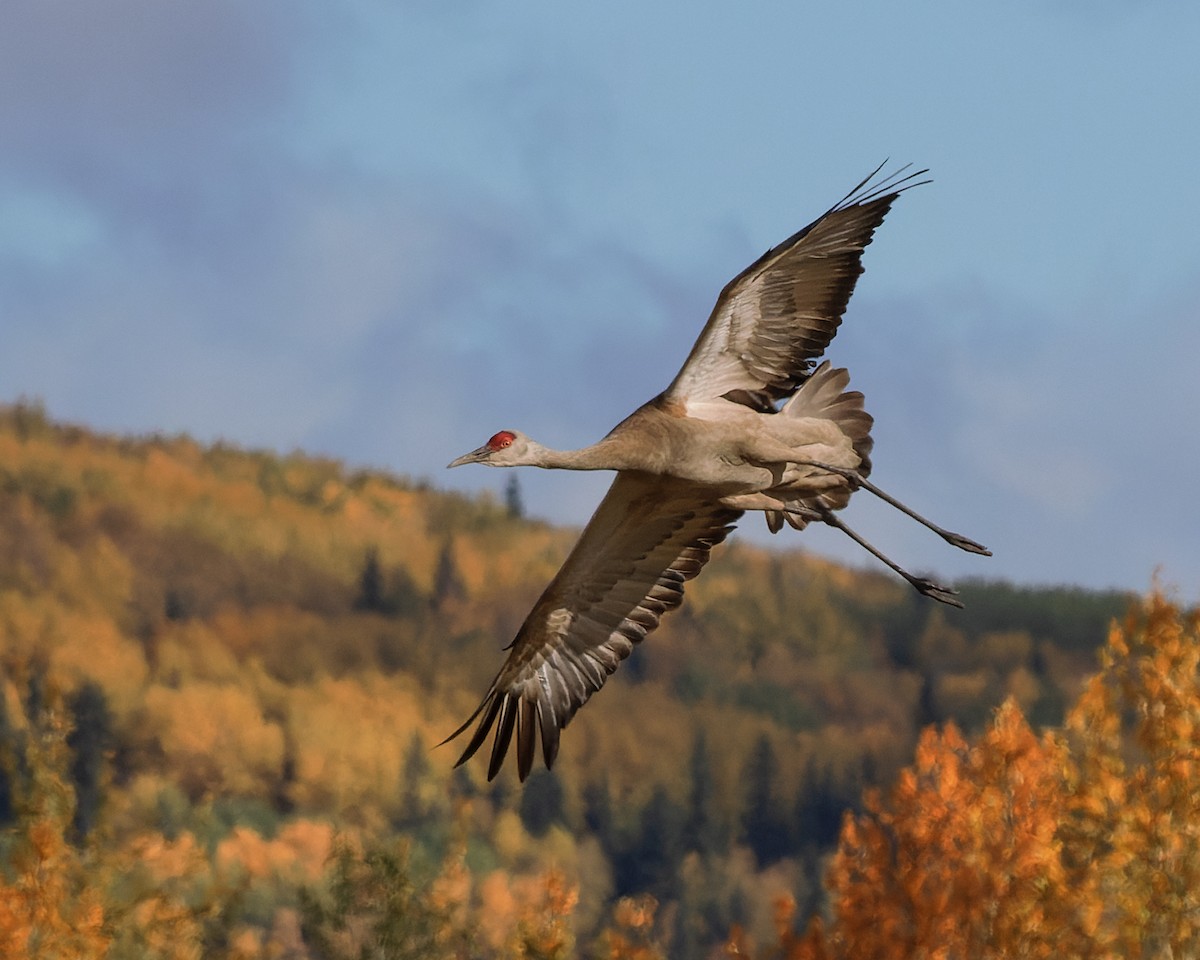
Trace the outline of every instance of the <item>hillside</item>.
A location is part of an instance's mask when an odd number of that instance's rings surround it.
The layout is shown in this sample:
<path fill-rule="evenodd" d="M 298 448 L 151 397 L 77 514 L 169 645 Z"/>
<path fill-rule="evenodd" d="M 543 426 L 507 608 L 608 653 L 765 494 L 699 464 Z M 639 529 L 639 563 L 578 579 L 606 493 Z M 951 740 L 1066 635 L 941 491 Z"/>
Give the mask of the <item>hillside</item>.
<path fill-rule="evenodd" d="M 519 787 L 510 769 L 489 786 L 479 762 L 452 772 L 454 747 L 434 748 L 473 709 L 527 610 L 566 554 L 575 532 L 527 520 L 501 498 L 466 498 L 394 476 L 311 457 L 201 445 L 185 437 L 114 438 L 50 420 L 35 404 L 0 407 L 0 643 L 6 715 L 0 818 L 20 816 L 25 752 L 44 703 L 59 697 L 70 722 L 62 764 L 75 788 L 74 838 L 115 850 L 151 843 L 162 857 L 186 844 L 213 884 L 227 866 L 240 879 L 240 913 L 225 915 L 226 935 L 263 949 L 305 908 L 299 888 L 317 883 L 336 834 L 362 847 L 408 837 L 413 871 L 434 870 L 456 848 L 471 876 L 492 878 L 495 915 L 518 917 L 535 880 L 555 865 L 580 888 L 575 920 L 583 944 L 593 942 L 618 896 L 653 893 L 675 957 L 701 956 L 737 922 L 757 932 L 770 929 L 770 898 L 782 888 L 811 908 L 820 902 L 820 864 L 865 785 L 889 782 L 910 759 L 923 726 L 952 719 L 976 732 L 1008 696 L 1037 724 L 1057 724 L 1094 665 L 1109 622 L 1130 607 L 1132 595 L 970 581 L 958 585 L 968 608 L 958 612 L 924 600 L 885 574 L 845 569 L 799 550 L 780 553 L 732 542 L 720 548 L 684 604 L 633 656 L 565 733 L 557 768 Z M 498 919 L 495 950 L 509 933 Z"/>

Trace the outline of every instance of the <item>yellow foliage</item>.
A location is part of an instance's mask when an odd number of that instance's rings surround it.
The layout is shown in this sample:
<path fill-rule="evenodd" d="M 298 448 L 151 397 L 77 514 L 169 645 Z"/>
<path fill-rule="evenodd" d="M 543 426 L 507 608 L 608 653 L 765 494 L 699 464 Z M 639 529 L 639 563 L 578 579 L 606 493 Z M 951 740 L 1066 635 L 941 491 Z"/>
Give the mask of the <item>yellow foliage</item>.
<path fill-rule="evenodd" d="M 45 662 L 59 679 L 77 686 L 80 680 L 91 679 L 104 689 L 114 710 L 130 709 L 138 700 L 148 672 L 140 644 L 123 633 L 116 623 L 106 612 L 70 606 L 49 594 L 24 595 L 14 591 L 0 592 L 0 653 L 11 660 L 26 662 Z"/>
<path fill-rule="evenodd" d="M 253 879 L 274 878 L 297 885 L 317 883 L 324 871 L 333 850 L 334 830 L 329 823 L 303 819 L 289 822 L 282 827 L 275 838 L 267 840 L 248 827 L 236 827 L 216 846 L 215 861 L 218 869 L 233 877 L 243 873 Z"/>
<path fill-rule="evenodd" d="M 179 623 L 168 623 L 160 630 L 155 642 L 156 674 L 187 686 L 199 681 L 221 684 L 236 684 L 241 676 L 241 668 L 229 644 L 217 625 L 212 626 L 200 620 L 190 620 Z"/>
<path fill-rule="evenodd" d="M 421 729 L 421 710 L 410 683 L 400 679 L 375 676 L 352 679 L 323 679 L 311 687 L 296 690 L 291 697 L 289 725 L 296 746 L 294 796 L 301 807 L 389 814 L 395 811 L 400 800 L 404 758 L 415 730 Z M 435 762 L 450 762 L 435 753 L 429 758 Z"/>
<path fill-rule="evenodd" d="M 1078 759 L 1064 834 L 1071 848 L 1070 881 L 1078 896 L 1064 903 L 1062 922 L 1089 950 L 1127 954 L 1194 956 L 1200 953 L 1200 728 L 1200 624 L 1195 613 L 1185 616 L 1157 593 L 1123 627 L 1113 626 L 1104 658 L 1104 670 L 1090 681 L 1066 721 Z"/>
<path fill-rule="evenodd" d="M 146 729 L 163 755 L 177 782 L 195 799 L 211 793 L 228 793 L 252 796 L 268 796 L 280 777 L 284 752 L 283 730 L 276 724 L 266 721 L 254 696 L 236 687 L 197 682 L 177 689 L 155 685 L 147 689 L 144 706 Z"/>
<path fill-rule="evenodd" d="M 636 686 L 615 684 L 605 688 L 602 695 L 606 709 L 581 711 L 569 730 L 575 748 L 557 761 L 565 770 L 575 766 L 612 771 L 614 792 L 628 802 L 645 803 L 657 783 L 669 783 L 682 794 L 685 763 L 690 753 L 693 733 L 685 706 L 658 684 L 647 683 Z M 675 760 L 674 769 L 663 762 L 667 758 Z M 612 723 L 612 717 L 622 717 L 622 722 Z"/>
<path fill-rule="evenodd" d="M 904 771 L 887 795 L 868 794 L 865 814 L 846 821 L 828 879 L 835 916 L 829 926 L 815 920 L 803 939 L 782 928 L 777 956 L 790 958 L 1027 957 L 1197 956 L 1200 952 L 1200 677 L 1200 622 L 1195 614 L 1186 617 L 1157 593 L 1123 628 L 1113 626 L 1100 673 L 1092 679 L 1067 717 L 1066 736 L 1035 736 L 1011 699 L 998 711 L 990 728 L 972 745 L 952 726 L 923 733 L 913 766 Z M 750 947 L 740 935 L 730 941 L 732 955 L 746 955 Z"/>
<path fill-rule="evenodd" d="M 71 612 L 57 618 L 56 631 L 58 638 L 51 655 L 51 663 L 63 676 L 94 681 L 103 689 L 114 712 L 122 716 L 133 710 L 140 700 L 148 675 L 148 670 L 141 645 L 122 632 L 114 621 L 105 616 L 84 616 Z"/>
<path fill-rule="evenodd" d="M 98 536 L 75 549 L 62 551 L 55 565 L 53 588 L 56 594 L 62 601 L 87 614 L 116 618 L 123 615 L 132 591 L 134 572 L 129 561 L 107 536 Z"/>
<path fill-rule="evenodd" d="M 497 853 L 503 861 L 509 864 L 516 864 L 535 849 L 534 842 L 525 829 L 518 814 L 511 810 L 503 810 L 496 817 L 492 833 L 492 841 Z"/>

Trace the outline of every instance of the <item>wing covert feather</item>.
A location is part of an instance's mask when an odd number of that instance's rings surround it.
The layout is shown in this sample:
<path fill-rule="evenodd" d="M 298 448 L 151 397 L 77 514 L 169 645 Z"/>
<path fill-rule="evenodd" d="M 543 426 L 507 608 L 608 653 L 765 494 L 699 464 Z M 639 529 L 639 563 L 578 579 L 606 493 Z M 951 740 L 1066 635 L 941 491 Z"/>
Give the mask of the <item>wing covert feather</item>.
<path fill-rule="evenodd" d="M 465 762 L 480 749 L 494 726 L 495 734 L 488 769 L 489 781 L 498 774 L 515 733 L 519 779 L 524 780 L 532 768 L 538 735 L 547 769 L 557 756 L 560 732 L 643 638 L 656 628 L 662 615 L 682 603 L 684 583 L 701 572 L 713 546 L 725 539 L 742 512 L 715 504 L 711 495 L 680 481 L 624 472 L 620 472 L 572 551 L 519 630 L 505 662 L 477 710 L 448 740 L 463 733 L 479 719 L 458 764 Z"/>
<path fill-rule="evenodd" d="M 770 404 L 793 393 L 834 337 L 862 269 L 861 256 L 899 193 L 911 187 L 924 170 L 899 179 L 894 175 L 872 184 L 877 169 L 842 201 L 812 223 L 766 253 L 727 284 L 719 296 L 709 320 L 680 371 L 665 393 L 668 399 L 705 401 L 723 398 L 764 409 Z"/>

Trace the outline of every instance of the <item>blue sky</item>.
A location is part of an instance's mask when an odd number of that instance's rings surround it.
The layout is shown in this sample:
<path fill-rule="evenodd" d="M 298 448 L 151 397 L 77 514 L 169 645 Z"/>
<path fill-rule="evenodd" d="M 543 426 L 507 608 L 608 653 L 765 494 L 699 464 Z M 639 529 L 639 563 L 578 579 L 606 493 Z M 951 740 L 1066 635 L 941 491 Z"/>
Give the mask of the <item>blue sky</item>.
<path fill-rule="evenodd" d="M 838 198 L 884 158 L 931 167 L 935 182 L 903 196 L 866 254 L 867 271 L 829 356 L 849 369 L 876 419 L 875 480 L 916 507 L 994 547 L 992 561 L 958 554 L 903 519 L 857 497 L 846 519 L 914 570 L 1145 589 L 1155 573 L 1192 599 L 1200 592 L 1200 450 L 1194 427 L 1200 408 L 1200 261 L 1192 225 L 1199 208 L 1200 7 L 1190 3 L 1059 0 L 982 5 L 946 2 L 603 4 L 460 2 L 206 2 L 9 0 L 0 44 L 0 398 L 40 397 L 53 415 L 108 430 L 181 432 L 284 450 L 298 448 L 470 490 L 500 490 L 507 476 L 480 468 L 444 473 L 443 464 L 504 427 L 517 427 L 556 447 L 589 443 L 671 380 L 726 279 Z M 602 494 L 608 477 L 521 472 L 529 512 L 579 525 Z M 775 538 L 865 565 L 869 559 L 831 530 Z M 746 536 L 766 540 L 752 517 Z"/>

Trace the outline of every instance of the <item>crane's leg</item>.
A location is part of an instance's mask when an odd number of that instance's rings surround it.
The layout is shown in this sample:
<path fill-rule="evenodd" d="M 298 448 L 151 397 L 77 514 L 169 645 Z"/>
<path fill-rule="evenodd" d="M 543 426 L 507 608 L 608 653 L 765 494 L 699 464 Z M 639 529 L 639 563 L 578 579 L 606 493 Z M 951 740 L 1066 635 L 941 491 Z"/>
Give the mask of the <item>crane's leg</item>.
<path fill-rule="evenodd" d="M 949 543 L 965 551 L 986 556 L 992 555 L 990 550 L 969 538 L 941 527 L 919 514 L 914 510 L 885 492 L 854 470 L 814 461 L 793 461 L 799 464 L 820 468 L 842 476 L 849 482 L 852 488 L 860 487 L 870 492 L 934 532 Z"/>
<path fill-rule="evenodd" d="M 745 510 L 763 510 L 768 516 L 786 514 L 800 518 L 807 522 L 820 521 L 840 530 L 908 582 L 920 593 L 946 604 L 960 608 L 964 605 L 956 599 L 956 591 L 924 578 L 919 578 L 910 574 L 837 518 L 831 509 L 820 507 L 811 507 L 797 501 L 788 501 L 761 494 L 730 496 L 722 501 L 725 505 Z M 772 533 L 778 528 L 772 527 Z"/>
<path fill-rule="evenodd" d="M 816 510 L 821 521 L 842 531 L 892 570 L 907 581 L 920 593 L 942 603 L 961 608 L 963 604 L 956 598 L 956 591 L 927 579 L 913 576 L 893 561 L 837 518 L 829 509 Z"/>

